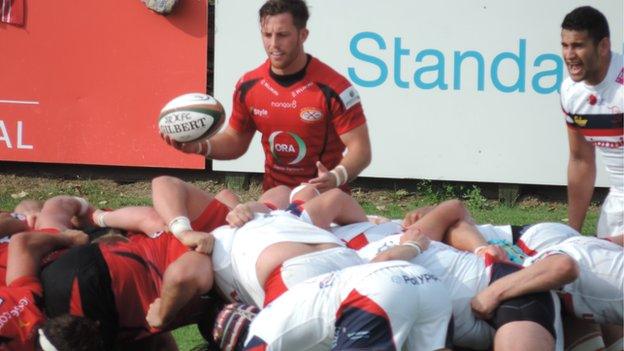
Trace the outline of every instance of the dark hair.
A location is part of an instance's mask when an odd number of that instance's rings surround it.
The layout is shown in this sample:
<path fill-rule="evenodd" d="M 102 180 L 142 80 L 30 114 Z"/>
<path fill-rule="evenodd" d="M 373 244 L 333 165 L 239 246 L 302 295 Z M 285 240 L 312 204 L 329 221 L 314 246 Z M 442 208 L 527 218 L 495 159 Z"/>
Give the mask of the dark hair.
<path fill-rule="evenodd" d="M 272 16 L 285 13 L 289 13 L 292 15 L 294 24 L 299 30 L 306 27 L 309 16 L 308 8 L 304 0 L 269 0 L 259 9 L 259 17 L 260 23 L 267 16 Z"/>
<path fill-rule="evenodd" d="M 587 31 L 589 36 L 596 45 L 604 38 L 610 37 L 610 33 L 608 23 L 606 17 L 601 12 L 594 8 L 589 6 L 583 6 L 575 9 L 566 15 L 561 25 L 562 29 L 577 31 Z"/>
<path fill-rule="evenodd" d="M 98 323 L 87 318 L 83 317 L 74 316 L 66 314 L 47 320 L 42 328 L 45 335 L 52 344 L 60 351 L 101 351 L 105 350 L 104 343 L 101 336 Z"/>

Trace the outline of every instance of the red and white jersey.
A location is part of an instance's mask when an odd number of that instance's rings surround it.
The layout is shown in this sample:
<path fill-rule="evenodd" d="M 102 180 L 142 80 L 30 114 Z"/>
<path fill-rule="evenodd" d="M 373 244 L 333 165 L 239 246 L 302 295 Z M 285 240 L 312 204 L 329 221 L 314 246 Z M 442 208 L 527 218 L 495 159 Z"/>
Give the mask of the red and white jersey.
<path fill-rule="evenodd" d="M 36 332 L 39 326 L 44 322 L 45 318 L 38 304 L 42 299 L 43 290 L 39 281 L 36 277 L 25 276 L 17 279 L 8 286 L 4 287 L 0 287 L 0 350 L 4 351 L 21 350 L 26 351 L 35 350 L 35 342 Z"/>
<path fill-rule="evenodd" d="M 401 224 L 393 221 L 380 224 L 375 224 L 367 221 L 341 226 L 335 226 L 330 228 L 330 231 L 337 237 L 345 243 L 347 247 L 356 250 L 360 249 L 372 242 L 384 239 L 388 236 L 400 233 L 403 231 Z"/>
<path fill-rule="evenodd" d="M 263 214 L 257 213 L 254 219 L 240 228 L 234 228 L 227 226 L 223 226 L 212 232 L 215 238 L 215 245 L 213 251 L 213 261 L 215 273 L 215 282 L 221 291 L 230 299 L 262 307 L 265 300 L 265 291 L 258 278 L 256 268 L 257 261 L 264 250 L 275 243 L 290 242 L 312 244 L 334 244 L 344 248 L 344 243 L 329 232 L 306 222 L 287 212 L 278 210 Z M 309 264 L 294 277 L 299 282 L 308 278 L 334 270 L 343 268 L 345 263 L 334 260 L 329 260 L 324 264 Z M 358 264 L 362 261 L 354 253 L 349 259 L 350 264 Z M 323 256 L 315 258 L 323 262 Z"/>
<path fill-rule="evenodd" d="M 265 155 L 264 191 L 281 184 L 293 187 L 317 176 L 316 162 L 321 161 L 329 170 L 338 165 L 342 158 L 345 147 L 339 136 L 365 123 L 365 118 L 358 93 L 348 80 L 331 68 L 314 57 L 310 57 L 302 78 L 288 86 L 282 86 L 271 76 L 269 59 L 257 68 L 243 75 L 237 84 L 233 99 L 233 111 L 228 125 L 240 132 L 259 131 L 262 135 L 261 139 Z"/>
<path fill-rule="evenodd" d="M 444 348 L 451 314 L 448 293 L 436 277 L 424 268 L 402 261 L 389 261 L 355 266 L 309 279 L 299 284 L 278 298 L 259 313 L 251 324 L 245 345 L 246 350 L 330 350 L 334 344 L 336 349 L 405 350 L 434 350 Z M 359 343 L 360 347 L 341 348 L 344 344 Z"/>
<path fill-rule="evenodd" d="M 490 271 L 483 259 L 471 253 L 457 250 L 443 243 L 432 241 L 428 249 L 418 256 L 409 261 L 412 263 L 424 267 L 441 280 L 449 292 L 451 298 L 454 322 L 453 345 L 476 349 L 487 349 L 492 344 L 493 330 L 485 321 L 475 318 L 470 307 L 470 302 L 473 297 L 488 286 L 490 279 Z M 367 261 L 371 260 L 379 253 L 399 244 L 401 234 L 390 236 L 382 240 L 374 242 L 359 250 L 358 254 Z"/>
<path fill-rule="evenodd" d="M 17 25 L 24 25 L 24 0 L 0 0 L 0 22 L 2 22 Z"/>
<path fill-rule="evenodd" d="M 580 275 L 575 281 L 566 285 L 562 289 L 564 305 L 567 311 L 581 318 L 591 320 L 601 324 L 613 324 L 622 325 L 623 321 L 624 297 L 624 252 L 622 247 L 608 241 L 592 237 L 577 236 L 568 239 L 559 244 L 542 251 L 525 262 L 525 266 L 550 255 L 557 254 L 565 254 L 573 258 L 578 263 Z"/>
<path fill-rule="evenodd" d="M 624 76 L 623 56 L 612 51 L 611 61 L 607 75 L 601 83 L 595 86 L 588 85 L 584 82 L 575 82 L 569 77 L 561 85 L 561 104 L 563 111 L 566 115 L 566 122 L 569 128 L 573 128 L 579 130 L 587 140 L 597 147 L 600 151 L 609 176 L 612 190 L 624 195 Z"/>

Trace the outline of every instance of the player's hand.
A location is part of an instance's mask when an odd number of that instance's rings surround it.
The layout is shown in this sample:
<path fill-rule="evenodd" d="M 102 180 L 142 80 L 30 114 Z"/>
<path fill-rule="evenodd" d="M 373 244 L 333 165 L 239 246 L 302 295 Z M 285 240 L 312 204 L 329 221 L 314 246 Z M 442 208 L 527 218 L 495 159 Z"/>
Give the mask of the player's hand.
<path fill-rule="evenodd" d="M 401 244 L 407 241 L 411 241 L 415 242 L 419 245 L 423 252 L 428 249 L 431 241 L 429 237 L 428 237 L 418 228 L 407 228 L 403 234 L 400 238 L 400 242 Z"/>
<path fill-rule="evenodd" d="M 193 142 L 183 143 L 176 141 L 170 137 L 162 133 L 160 133 L 161 138 L 169 145 L 178 150 L 188 154 L 199 154 L 201 148 L 200 144 L 204 141 L 197 141 Z"/>
<path fill-rule="evenodd" d="M 149 326 L 153 328 L 162 328 L 164 324 L 164 319 L 160 316 L 161 304 L 161 298 L 156 298 L 150 305 L 148 309 L 146 317 L 146 321 L 147 321 Z"/>
<path fill-rule="evenodd" d="M 495 310 L 498 306 L 499 302 L 493 294 L 487 288 L 481 292 L 474 297 L 471 301 L 471 308 L 474 314 L 479 318 L 484 320 L 488 320 L 492 318 Z"/>
<path fill-rule="evenodd" d="M 337 180 L 336 175 L 332 173 L 318 160 L 316 164 L 317 168 L 317 177 L 310 180 L 309 179 L 309 183 L 315 186 L 318 191 L 322 193 L 326 191 L 336 187 Z"/>
<path fill-rule="evenodd" d="M 180 236 L 180 241 L 186 246 L 193 249 L 197 252 L 205 254 L 211 254 L 213 249 L 214 243 L 214 237 L 210 233 L 194 231 L 184 231 Z"/>
<path fill-rule="evenodd" d="M 476 249 L 474 253 L 478 256 L 482 257 L 484 260 L 489 255 L 496 261 L 501 262 L 505 262 L 510 260 L 505 250 L 499 246 L 495 245 L 485 245 L 487 246 L 482 246 Z"/>
<path fill-rule="evenodd" d="M 402 226 L 405 228 L 407 228 L 418 221 L 419 220 L 426 214 L 432 210 L 435 206 L 424 206 L 426 207 L 421 207 L 407 213 L 404 218 Z"/>
<path fill-rule="evenodd" d="M 249 205 L 245 203 L 246 204 L 239 204 L 234 207 L 226 216 L 226 222 L 234 227 L 242 227 L 246 223 L 250 221 L 254 218 L 254 214 L 252 210 Z"/>
<path fill-rule="evenodd" d="M 84 245 L 89 243 L 89 236 L 85 233 L 83 231 L 72 229 L 67 229 L 62 232 L 62 235 L 66 236 L 71 242 L 72 243 L 68 246 L 75 246 Z"/>

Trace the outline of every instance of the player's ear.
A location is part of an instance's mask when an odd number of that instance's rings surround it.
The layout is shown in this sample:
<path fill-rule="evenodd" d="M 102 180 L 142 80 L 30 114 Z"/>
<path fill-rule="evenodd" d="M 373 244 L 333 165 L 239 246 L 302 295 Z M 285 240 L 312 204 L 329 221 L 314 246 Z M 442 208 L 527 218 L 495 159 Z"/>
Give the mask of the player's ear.
<path fill-rule="evenodd" d="M 300 42 L 303 43 L 304 43 L 307 38 L 309 34 L 309 30 L 306 28 L 301 28 L 303 29 L 299 30 L 299 34 Z"/>
<path fill-rule="evenodd" d="M 601 39 L 598 45 L 599 54 L 602 56 L 606 56 L 610 53 L 611 49 L 610 37 L 605 37 L 605 38 Z"/>

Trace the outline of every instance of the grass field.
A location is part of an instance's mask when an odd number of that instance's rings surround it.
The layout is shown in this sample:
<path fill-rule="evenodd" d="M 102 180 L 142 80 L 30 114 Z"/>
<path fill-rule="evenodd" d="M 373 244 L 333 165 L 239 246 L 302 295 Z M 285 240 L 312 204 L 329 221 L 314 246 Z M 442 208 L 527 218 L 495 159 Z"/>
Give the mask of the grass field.
<path fill-rule="evenodd" d="M 434 186 L 428 182 L 421 182 L 415 191 L 408 191 L 403 189 L 389 190 L 354 188 L 353 195 L 363 206 L 367 213 L 381 215 L 392 218 L 402 218 L 405 212 L 420 206 L 430 205 L 451 198 L 460 198 L 465 202 L 478 223 L 509 224 L 517 225 L 549 221 L 566 223 L 566 204 L 559 202 L 544 202 L 535 197 L 520 197 L 514 206 L 507 206 L 484 197 L 479 188 L 453 185 Z M 104 179 L 83 179 L 78 176 L 67 178 L 20 176 L 0 173 L 0 209 L 11 210 L 21 199 L 44 199 L 61 194 L 75 195 L 85 197 L 96 207 L 111 208 L 132 205 L 151 205 L 149 180 L 120 183 Z M 195 326 L 186 326 L 173 332 L 181 350 L 190 350 L 201 343 L 202 339 Z M 583 229 L 583 234 L 591 234 L 598 218 L 598 205 L 592 204 Z M 212 180 L 192 181 L 196 185 L 210 192 L 217 192 L 226 186 L 221 182 Z M 261 192 L 259 184 L 252 183 L 248 190 L 234 190 L 244 200 L 257 198 Z"/>

